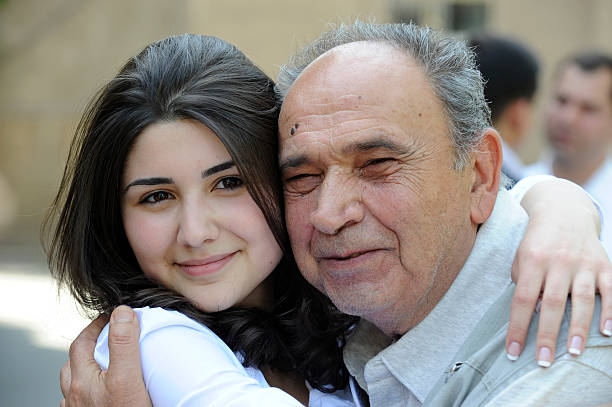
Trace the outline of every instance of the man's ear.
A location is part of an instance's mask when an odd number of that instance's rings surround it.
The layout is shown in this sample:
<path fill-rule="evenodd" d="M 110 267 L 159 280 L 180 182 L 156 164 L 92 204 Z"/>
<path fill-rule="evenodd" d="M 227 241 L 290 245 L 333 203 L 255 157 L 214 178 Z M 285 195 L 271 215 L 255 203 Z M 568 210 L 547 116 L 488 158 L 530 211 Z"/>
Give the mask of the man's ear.
<path fill-rule="evenodd" d="M 473 153 L 473 178 L 471 194 L 471 208 L 470 215 L 471 219 L 474 224 L 481 224 L 485 222 L 492 213 L 496 199 L 500 182 L 500 175 L 503 156 L 502 154 L 501 139 L 496 130 L 489 128 L 485 130 L 480 144 Z"/>

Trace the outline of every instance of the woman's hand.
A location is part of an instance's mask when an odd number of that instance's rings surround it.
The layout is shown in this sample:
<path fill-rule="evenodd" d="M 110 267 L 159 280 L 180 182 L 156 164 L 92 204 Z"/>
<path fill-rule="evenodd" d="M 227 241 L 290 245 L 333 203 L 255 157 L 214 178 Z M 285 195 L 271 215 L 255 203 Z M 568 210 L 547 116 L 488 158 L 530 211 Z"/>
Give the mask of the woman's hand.
<path fill-rule="evenodd" d="M 506 340 L 506 349 L 511 359 L 518 357 L 523 347 L 531 318 L 537 302 L 541 297 L 539 328 L 537 336 L 537 361 L 542 366 L 548 366 L 553 360 L 557 336 L 565 309 L 567 295 L 571 294 L 572 307 L 570 329 L 567 346 L 570 353 L 577 355 L 583 352 L 588 330 L 593 316 L 595 292 L 598 288 L 602 301 L 600 331 L 609 337 L 612 333 L 612 266 L 599 239 L 601 224 L 598 212 L 589 196 L 579 186 L 564 180 L 555 179 L 535 184 L 525 195 L 521 203 L 531 217 L 523 240 L 517 252 L 512 269 L 513 280 L 517 283 L 511 309 L 511 318 Z"/>
<path fill-rule="evenodd" d="M 142 374 L 139 345 L 139 325 L 134 313 L 129 307 L 119 306 L 113 312 L 110 319 L 109 343 L 110 361 L 108 371 L 103 371 L 94 359 L 94 349 L 98 336 L 108 321 L 108 317 L 102 315 L 88 325 L 71 344 L 69 355 L 69 360 L 62 368 L 60 374 L 60 384 L 64 399 L 60 402 L 60 407 L 116 407 L 123 406 L 148 407 L 152 405 L 145 387 Z"/>

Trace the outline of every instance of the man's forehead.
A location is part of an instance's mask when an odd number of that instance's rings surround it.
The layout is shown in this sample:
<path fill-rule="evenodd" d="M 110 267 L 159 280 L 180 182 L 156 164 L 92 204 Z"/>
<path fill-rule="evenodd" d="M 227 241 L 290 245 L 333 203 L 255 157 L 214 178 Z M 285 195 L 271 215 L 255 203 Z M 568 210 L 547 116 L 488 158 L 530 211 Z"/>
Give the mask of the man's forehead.
<path fill-rule="evenodd" d="M 363 41 L 346 44 L 335 48 L 322 55 L 308 66 L 298 77 L 288 91 L 281 110 L 281 122 L 291 121 L 300 116 L 317 115 L 337 108 L 344 111 L 356 110 L 384 104 L 390 93 L 385 88 L 390 86 L 393 88 L 404 87 L 409 83 L 412 88 L 420 86 L 429 87 L 423 71 L 406 53 L 386 44 Z M 295 123 L 291 123 L 292 129 Z"/>
<path fill-rule="evenodd" d="M 599 68 L 592 70 L 585 70 L 575 64 L 568 64 L 561 72 L 557 80 L 557 88 L 560 89 L 574 87 L 578 90 L 588 91 L 586 93 L 592 94 L 593 90 L 597 94 L 605 94 L 612 104 L 612 71 L 604 67 Z"/>
<path fill-rule="evenodd" d="M 317 91 L 324 91 L 327 85 L 339 86 L 344 76 L 358 73 L 364 71 L 368 71 L 375 75 L 382 75 L 390 69 L 410 66 L 416 68 L 416 63 L 406 52 L 386 43 L 369 41 L 359 41 L 340 45 L 322 54 L 307 66 L 298 76 L 288 91 L 287 98 L 293 98 L 302 96 L 305 90 L 310 90 L 309 95 L 314 94 L 316 99 Z M 359 87 L 360 83 L 350 82 L 346 84 L 356 91 Z"/>
<path fill-rule="evenodd" d="M 339 45 L 325 52 L 319 56 L 307 66 L 297 78 L 296 83 L 305 74 L 314 69 L 321 69 L 329 66 L 335 63 L 349 63 L 353 60 L 358 61 L 366 61 L 370 64 L 375 63 L 377 59 L 396 61 L 403 58 L 412 59 L 406 52 L 388 43 L 381 41 L 357 41 Z"/>

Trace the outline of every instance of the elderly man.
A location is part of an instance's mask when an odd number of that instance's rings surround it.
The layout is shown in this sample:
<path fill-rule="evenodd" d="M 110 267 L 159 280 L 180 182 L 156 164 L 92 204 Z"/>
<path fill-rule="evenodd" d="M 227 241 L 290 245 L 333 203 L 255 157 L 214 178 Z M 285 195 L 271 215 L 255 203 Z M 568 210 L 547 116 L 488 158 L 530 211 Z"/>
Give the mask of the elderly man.
<path fill-rule="evenodd" d="M 466 47 L 427 29 L 404 25 L 374 25 L 359 23 L 327 33 L 284 66 L 277 85 L 283 102 L 279 121 L 280 163 L 285 189 L 287 223 L 295 257 L 304 276 L 346 313 L 363 317 L 345 347 L 345 363 L 373 406 L 438 405 L 489 402 L 559 401 L 566 402 L 579 393 L 581 401 L 598 403 L 611 400 L 612 340 L 599 334 L 600 306 L 596 307 L 595 323 L 568 338 L 569 324 L 566 314 L 558 341 L 551 334 L 537 341 L 539 366 L 553 366 L 541 370 L 532 358 L 536 345 L 535 329 L 530 329 L 524 349 L 533 351 L 519 358 L 519 342 L 510 341 L 508 359 L 504 341 L 513 287 L 508 279 L 513 258 L 526 224 L 526 213 L 500 188 L 501 146 L 499 136 L 490 126 L 480 76 Z M 98 323 L 84 332 L 71 351 L 72 375 L 81 377 L 72 386 L 101 405 L 109 404 L 109 390 L 116 405 L 146 405 L 134 339 L 134 315 L 124 306 L 114 312 L 111 324 L 111 364 L 108 371 L 101 374 L 87 362 Z M 71 387 L 70 369 L 66 369 L 62 380 L 65 393 Z M 589 383 L 589 394 L 580 391 Z M 575 355 L 569 356 L 566 341 Z"/>
<path fill-rule="evenodd" d="M 612 56 L 594 52 L 589 52 L 573 56 L 562 62 L 556 75 L 553 94 L 546 111 L 546 131 L 548 140 L 552 149 L 552 160 L 545 160 L 527 168 L 527 174 L 538 174 L 545 173 L 568 179 L 580 185 L 600 202 L 605 214 L 612 211 L 612 158 L 609 153 L 612 146 Z M 612 257 L 612 227 L 603 226 L 602 241 L 611 259 Z"/>
<path fill-rule="evenodd" d="M 499 134 L 490 128 L 480 80 L 469 54 L 461 44 L 438 37 L 433 32 L 412 26 L 374 26 L 361 24 L 340 29 L 321 38 L 283 68 L 277 84 L 284 98 L 279 123 L 281 150 L 280 164 L 284 182 L 288 228 L 298 266 L 308 281 L 327 295 L 344 312 L 364 318 L 345 349 L 346 366 L 369 396 L 372 406 L 419 405 L 428 400 L 434 404 L 462 400 L 469 403 L 540 400 L 585 403 L 612 401 L 612 340 L 599 336 L 596 322 L 589 331 L 595 338 L 578 360 L 558 345 L 555 355 L 549 346 L 540 346 L 536 353 L 540 366 L 549 366 L 554 357 L 564 360 L 547 372 L 524 360 L 512 362 L 504 355 L 504 315 L 513 287 L 506 283 L 514 254 L 524 230 L 526 215 L 499 188 L 502 155 Z M 526 347 L 535 348 L 535 336 L 529 336 Z M 574 337 L 575 349 L 582 348 L 582 338 Z M 589 384 L 589 395 L 578 390 Z M 486 324 L 476 325 L 484 315 Z M 567 340 L 567 325 L 561 337 Z M 436 385 L 444 371 L 448 375 Z"/>

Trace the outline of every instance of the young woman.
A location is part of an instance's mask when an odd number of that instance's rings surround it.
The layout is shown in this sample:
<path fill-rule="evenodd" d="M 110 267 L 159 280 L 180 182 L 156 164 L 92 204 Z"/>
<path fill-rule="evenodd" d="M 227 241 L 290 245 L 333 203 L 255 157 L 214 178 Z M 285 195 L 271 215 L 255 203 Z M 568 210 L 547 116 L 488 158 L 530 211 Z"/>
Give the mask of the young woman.
<path fill-rule="evenodd" d="M 68 288 L 83 306 L 95 312 L 109 312 L 120 303 L 136 307 L 141 326 L 141 352 L 145 383 L 155 406 L 199 405 L 240 406 L 308 405 L 351 406 L 348 374 L 342 363 L 341 347 L 355 319 L 339 313 L 325 297 L 307 284 L 294 265 L 282 220 L 281 186 L 277 169 L 277 111 L 272 81 L 233 46 L 215 37 L 184 35 L 156 42 L 130 60 L 90 104 L 77 130 L 62 182 L 46 227 L 56 222 L 48 251 L 53 275 Z M 108 366 L 106 330 L 101 334 L 95 358 L 104 369 Z"/>
<path fill-rule="evenodd" d="M 221 390 L 193 395 L 210 401 L 236 397 L 226 387 L 242 392 L 254 387 L 259 390 L 249 398 L 259 405 L 273 405 L 273 400 L 298 402 L 265 384 L 281 382 L 298 398 L 309 397 L 305 381 L 316 390 L 345 389 L 348 379 L 338 347 L 352 320 L 334 310 L 329 301 L 305 283 L 293 262 L 282 221 L 281 186 L 277 170 L 277 118 L 273 82 L 232 45 L 213 37 L 185 35 L 156 42 L 129 61 L 89 106 L 77 131 L 55 206 L 57 224 L 49 250 L 53 273 L 88 310 L 107 313 L 119 304 L 179 310 L 182 314 L 142 308 L 143 342 L 144 365 L 155 405 L 178 405 L 195 379 L 173 350 L 188 350 L 187 357 L 206 376 L 197 378 L 214 389 L 213 377 Z M 165 394 L 171 378 L 178 378 L 172 367 L 182 367 L 175 399 Z M 193 352 L 202 350 L 213 364 L 200 367 Z M 186 349 L 187 333 L 193 333 L 200 343 L 197 349 Z M 163 387 L 159 399 L 154 394 L 158 384 Z M 245 400 L 238 400 L 238 405 L 249 405 Z"/>

